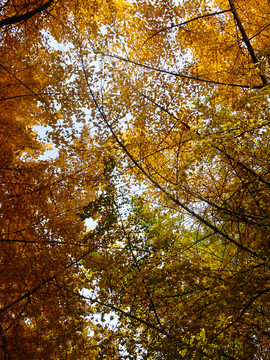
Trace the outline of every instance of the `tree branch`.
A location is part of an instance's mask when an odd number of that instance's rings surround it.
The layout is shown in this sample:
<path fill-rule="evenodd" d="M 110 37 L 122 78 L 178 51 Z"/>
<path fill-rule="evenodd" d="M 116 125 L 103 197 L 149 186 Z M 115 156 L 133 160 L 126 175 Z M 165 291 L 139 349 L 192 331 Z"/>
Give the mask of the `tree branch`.
<path fill-rule="evenodd" d="M 231 322 L 225 327 L 215 335 L 213 340 L 215 339 L 225 331 L 228 329 L 240 320 L 240 319 L 245 313 L 250 306 L 260 297 L 264 294 L 269 292 L 270 290 L 270 288 L 267 288 L 261 291 L 250 300 L 243 308 L 239 314 L 236 318 L 236 319 Z"/>
<path fill-rule="evenodd" d="M 169 334 L 164 330 L 156 326 L 151 323 L 136 316 L 117 307 L 111 304 L 107 304 L 102 302 L 95 298 L 89 296 L 85 296 L 76 292 L 71 291 L 65 288 L 65 290 L 71 292 L 79 297 L 92 302 L 92 303 L 96 303 L 104 307 L 106 307 L 129 318 L 147 326 L 147 327 L 151 328 L 164 335 L 168 337 L 172 336 Z"/>
<path fill-rule="evenodd" d="M 213 13 L 201 15 L 183 22 L 179 24 L 173 25 L 169 27 L 163 28 L 158 31 L 149 37 L 145 40 L 142 46 L 143 47 L 146 43 L 148 41 L 152 38 L 159 34 L 159 33 L 164 32 L 171 29 L 183 26 L 191 22 L 204 18 L 222 14 L 231 11 L 231 9 L 227 9 L 229 10 L 225 10 Z"/>
<path fill-rule="evenodd" d="M 214 147 L 226 156 L 228 160 L 230 160 L 236 163 L 236 165 L 237 165 L 247 172 L 248 172 L 252 175 L 258 180 L 269 187 L 270 187 L 270 183 L 263 179 L 262 176 L 263 175 L 258 175 L 254 170 L 248 167 L 244 164 L 237 160 L 236 160 L 224 150 L 219 147 Z"/>
<path fill-rule="evenodd" d="M 136 257 L 132 249 L 131 244 L 130 238 L 128 234 L 125 229 L 122 219 L 121 220 L 121 227 L 126 238 L 128 242 L 128 246 L 131 253 L 131 255 L 135 263 L 136 268 L 137 268 L 140 274 L 141 270 Z M 146 292 L 148 297 L 153 311 L 157 321 L 157 323 L 160 325 L 158 326 L 162 326 L 157 310 L 150 293 L 147 287 L 147 285 L 144 278 L 143 280 L 142 278 L 142 283 L 143 283 L 146 289 Z"/>
<path fill-rule="evenodd" d="M 173 76 L 186 79 L 210 84 L 228 86 L 242 88 L 248 89 L 252 88 L 248 85 L 245 85 L 233 83 L 220 82 L 218 81 L 203 79 L 197 76 L 187 75 L 182 74 L 171 71 L 160 69 L 131 60 L 117 55 L 109 54 L 104 54 L 104 56 L 115 58 L 122 61 L 133 64 L 140 67 L 160 73 L 162 73 Z M 262 85 L 256 86 L 258 85 L 252 87 L 257 89 L 261 89 L 264 85 Z"/>
<path fill-rule="evenodd" d="M 256 66 L 259 62 L 259 60 L 256 55 L 253 48 L 247 35 L 240 19 L 237 11 L 235 7 L 234 2 L 233 0 L 229 0 L 229 3 L 231 7 L 231 10 L 233 14 L 234 18 L 242 36 L 244 43 L 245 43 L 248 50 L 252 59 L 253 62 Z M 260 74 L 260 77 L 264 86 L 266 86 L 268 83 L 266 76 L 264 74 Z"/>
<path fill-rule="evenodd" d="M 0 309 L 0 314 L 1 314 L 9 309 L 13 306 L 25 299 L 30 297 L 35 293 L 43 286 L 49 283 L 50 282 L 58 276 L 57 272 L 54 275 L 44 280 L 30 291 L 27 292 L 15 300 L 4 307 Z M 63 269 L 61 271 L 61 276 L 63 273 L 63 271 L 68 269 L 73 266 L 77 264 L 84 258 L 96 249 L 97 247 L 95 244 L 93 247 L 82 254 L 81 256 L 70 263 Z M 98 235 L 100 231 L 98 232 L 93 234 L 92 236 Z"/>
<path fill-rule="evenodd" d="M 17 239 L 4 239 L 0 238 L 0 242 L 18 243 L 30 244 L 45 245 L 51 245 L 55 244 L 60 245 L 75 245 L 81 247 L 86 245 L 87 244 L 77 243 L 70 243 L 58 241 L 39 241 Z"/>
<path fill-rule="evenodd" d="M 29 20 L 31 18 L 37 14 L 47 9 L 51 5 L 54 0 L 48 0 L 48 1 L 41 5 L 35 9 L 30 11 L 25 11 L 27 12 L 21 15 L 16 15 L 0 20 L 0 28 L 5 27 L 3 26 L 15 24 L 20 22 Z"/>
<path fill-rule="evenodd" d="M 1 323 L 0 325 L 0 331 L 3 345 L 2 348 L 3 346 L 4 356 L 4 360 L 8 360 L 7 349 L 7 342 L 5 333 L 4 328 L 3 330 Z"/>
<path fill-rule="evenodd" d="M 217 146 L 212 145 L 214 146 L 213 147 L 226 156 L 228 160 L 230 160 L 237 164 L 236 165 L 240 167 L 245 171 L 249 173 L 259 181 L 268 187 L 270 187 L 270 183 L 263 178 L 262 175 L 257 174 L 254 170 L 250 168 L 238 160 L 236 160 L 224 150 Z M 159 104 L 148 96 L 138 90 L 134 90 L 157 107 L 182 124 L 187 130 L 192 130 L 191 126 L 182 120 L 176 117 L 176 116 L 163 106 Z M 202 136 L 201 135 L 197 129 L 196 131 L 195 131 L 198 136 Z"/>

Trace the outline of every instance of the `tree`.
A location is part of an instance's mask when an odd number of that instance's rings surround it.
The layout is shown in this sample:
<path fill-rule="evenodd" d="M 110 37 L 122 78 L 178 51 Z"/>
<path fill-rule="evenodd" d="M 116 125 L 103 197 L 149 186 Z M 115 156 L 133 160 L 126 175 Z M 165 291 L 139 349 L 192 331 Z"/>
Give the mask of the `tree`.
<path fill-rule="evenodd" d="M 66 359 L 93 358 L 96 352 L 95 341 L 91 341 L 89 335 L 91 325 L 87 319 L 86 305 L 84 301 L 77 302 L 77 297 L 65 290 L 65 283 L 71 283 L 73 291 L 83 287 L 84 280 L 80 260 L 95 248 L 95 239 L 90 242 L 84 241 L 85 227 L 77 214 L 90 199 L 95 197 L 102 172 L 103 160 L 108 155 L 105 147 L 101 148 L 86 126 L 81 126 L 81 134 L 76 136 L 75 122 L 71 119 L 74 113 L 72 100 L 65 102 L 67 94 L 76 92 L 75 86 L 67 83 L 66 66 L 59 58 L 60 50 L 52 48 L 48 42 L 44 12 L 37 11 L 43 4 L 6 2 L 2 8 L 3 14 L 1 40 L 1 78 L 0 91 L 1 95 L 0 170 L 1 187 L 0 200 L 1 204 L 0 217 L 1 298 L 0 321 L 1 339 L 0 358 L 5 359 Z M 55 159 L 42 160 L 40 156 L 50 147 L 48 138 L 44 144 L 32 126 L 37 125 L 47 126 L 59 154 Z M 76 114 L 76 121 L 81 120 L 79 110 Z M 75 193 L 79 187 L 83 187 L 83 192 Z M 63 81 L 59 81 L 59 75 L 65 76 Z M 54 16 L 47 13 L 48 17 Z"/>
<path fill-rule="evenodd" d="M 103 289 L 110 288 L 110 305 L 114 305 L 121 317 L 119 329 L 131 322 L 131 331 L 116 333 L 131 354 L 140 348 L 145 350 L 145 358 L 247 358 L 262 358 L 268 356 L 268 319 L 269 287 L 264 276 L 268 272 L 269 236 L 269 157 L 269 117 L 267 48 L 269 32 L 267 18 L 268 4 L 249 3 L 248 9 L 243 2 L 223 2 L 210 6 L 205 3 L 160 4 L 142 1 L 132 5 L 129 14 L 122 23 L 117 21 L 113 36 L 108 26 L 106 35 L 98 39 L 95 50 L 101 53 L 105 79 L 109 83 L 103 88 L 102 97 L 94 92 L 90 80 L 85 76 L 99 116 L 126 157 L 126 164 L 131 167 L 130 174 L 135 184 L 143 182 L 145 189 L 144 200 L 164 209 L 169 219 L 174 219 L 175 212 L 185 218 L 186 225 L 177 239 L 170 235 L 176 249 L 171 253 L 168 247 L 157 253 L 151 248 L 153 235 L 146 233 L 143 237 L 147 247 L 137 249 L 135 244 L 140 244 L 141 231 L 133 229 L 128 220 L 123 220 L 126 231 L 121 233 L 113 229 L 116 243 L 109 252 L 108 268 L 100 268 L 96 276 L 100 277 L 102 304 L 106 303 Z M 172 258 L 172 274 L 167 269 L 166 258 Z M 137 259 L 143 250 L 148 255 L 141 263 Z M 129 238 L 135 249 L 133 255 L 127 244 Z M 180 222 L 178 216 L 172 225 L 175 230 Z M 101 255 L 106 257 L 107 241 Z M 106 47 L 108 34 L 113 38 Z M 123 246 L 116 246 L 120 238 Z"/>
<path fill-rule="evenodd" d="M 268 2 L 245 1 L 186 2 L 176 3 L 139 0 L 133 3 L 108 1 L 89 3 L 87 7 L 80 3 L 58 2 L 43 21 L 42 31 L 37 27 L 28 45 L 13 31 L 6 32 L 4 42 L 9 45 L 10 38 L 24 50 L 19 56 L 10 52 L 2 70 L 4 75 L 15 81 L 14 89 L 3 97 L 11 110 L 10 118 L 18 125 L 14 98 L 18 100 L 24 122 L 19 138 L 6 130 L 4 135 L 12 138 L 11 151 L 5 152 L 4 161 L 10 156 L 18 162 L 17 191 L 11 184 L 14 171 L 5 172 L 10 204 L 3 202 L 3 217 L 9 219 L 8 235 L 18 230 L 18 224 L 36 224 L 34 229 L 27 227 L 31 241 L 55 245 L 32 251 L 24 259 L 22 242 L 26 235 L 4 241 L 5 266 L 4 289 L 9 294 L 6 277 L 10 276 L 12 287 L 20 289 L 12 296 L 7 294 L 2 310 L 3 355 L 7 358 L 12 344 L 12 331 L 33 326 L 39 335 L 45 317 L 50 324 L 46 329 L 57 339 L 55 348 L 48 353 L 45 336 L 41 337 L 41 356 L 59 358 L 88 358 L 90 353 L 93 358 L 192 359 L 261 359 L 269 356 L 269 153 L 269 6 Z M 59 157 L 54 161 L 40 161 L 37 156 L 42 147 L 30 129 L 36 123 L 37 115 L 40 123 L 52 127 L 48 137 L 59 150 Z M 84 221 L 88 216 L 97 222 L 96 228 L 86 235 L 78 214 Z M 56 334 L 59 326 L 64 324 L 68 336 L 60 338 Z M 73 120 L 86 118 L 90 114 L 89 125 L 80 126 Z M 23 32 L 20 24 L 14 23 L 18 33 L 29 36 L 28 27 Z M 21 259 L 14 270 L 8 266 L 17 258 Z M 82 314 L 92 314 L 92 322 L 88 323 Z M 21 155 L 27 148 L 32 152 L 26 159 Z M 107 316 L 115 317 L 115 322 L 106 325 Z M 52 38 L 59 42 L 57 46 L 49 45 Z M 36 13 L 26 24 L 37 21 Z M 42 307 L 42 298 L 48 299 L 47 305 Z M 139 188 L 142 196 L 132 195 Z M 30 350 L 28 357 L 39 357 Z M 39 55 L 33 55 L 38 43 Z M 68 315 L 74 322 L 69 328 Z M 18 190 L 24 202 L 18 200 Z M 73 344 L 66 339 L 72 335 Z"/>

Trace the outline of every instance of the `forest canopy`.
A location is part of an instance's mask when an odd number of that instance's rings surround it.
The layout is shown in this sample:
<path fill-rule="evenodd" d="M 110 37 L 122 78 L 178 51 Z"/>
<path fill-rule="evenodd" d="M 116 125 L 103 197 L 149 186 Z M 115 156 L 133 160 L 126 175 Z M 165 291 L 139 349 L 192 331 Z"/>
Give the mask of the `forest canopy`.
<path fill-rule="evenodd" d="M 268 0 L 191 0 L 105 0 L 7 0 L 0 3 L 0 259 L 0 358 L 5 360 L 54 359 L 150 359 L 205 359 L 270 359 L 270 161 L 270 85 L 270 5 Z"/>

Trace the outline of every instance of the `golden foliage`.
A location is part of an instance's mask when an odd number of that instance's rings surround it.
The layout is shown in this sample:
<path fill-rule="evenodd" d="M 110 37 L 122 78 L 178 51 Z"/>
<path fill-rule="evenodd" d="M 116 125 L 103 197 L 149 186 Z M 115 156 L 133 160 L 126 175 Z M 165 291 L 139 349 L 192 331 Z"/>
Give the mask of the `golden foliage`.
<path fill-rule="evenodd" d="M 269 3 L 265 1 L 155 1 L 53 1 L 21 2 L 5 2 L 1 7 L 0 116 L 0 172 L 1 278 L 0 357 L 6 359 L 259 359 L 269 358 L 269 202 L 270 173 L 269 168 Z M 95 220 L 95 230 L 88 231 L 83 221 L 88 218 Z M 37 134 L 38 125 L 47 130 L 44 140 Z"/>

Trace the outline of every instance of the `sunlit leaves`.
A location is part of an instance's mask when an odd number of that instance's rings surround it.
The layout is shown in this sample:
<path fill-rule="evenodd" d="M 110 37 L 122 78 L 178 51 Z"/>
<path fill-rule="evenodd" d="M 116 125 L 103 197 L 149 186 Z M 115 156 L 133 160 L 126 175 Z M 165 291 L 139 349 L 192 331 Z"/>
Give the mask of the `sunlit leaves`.
<path fill-rule="evenodd" d="M 217 1 L 211 3 L 204 1 L 141 1 L 123 1 L 8 2 L 2 5 L 1 62 L 1 133 L 1 195 L 1 316 L 1 358 L 109 359 L 224 359 L 267 358 L 269 354 L 269 130 L 269 2 Z M 39 158 L 49 146 L 54 149 L 53 160 Z M 43 143 L 35 131 L 35 124 L 47 130 Z M 93 230 L 87 231 L 82 221 L 89 219 Z"/>

